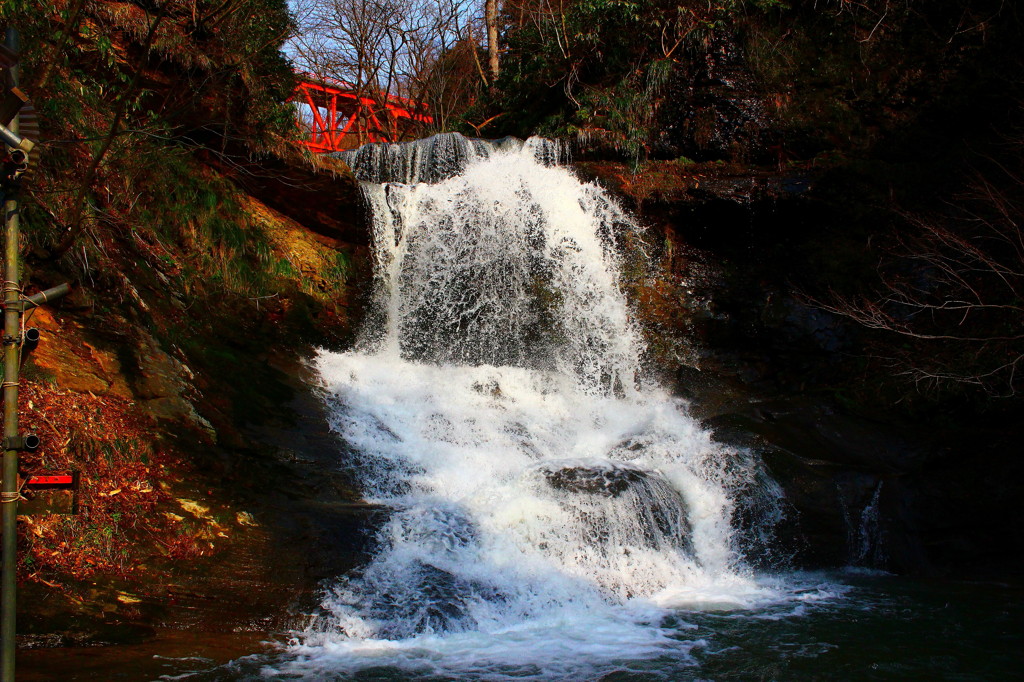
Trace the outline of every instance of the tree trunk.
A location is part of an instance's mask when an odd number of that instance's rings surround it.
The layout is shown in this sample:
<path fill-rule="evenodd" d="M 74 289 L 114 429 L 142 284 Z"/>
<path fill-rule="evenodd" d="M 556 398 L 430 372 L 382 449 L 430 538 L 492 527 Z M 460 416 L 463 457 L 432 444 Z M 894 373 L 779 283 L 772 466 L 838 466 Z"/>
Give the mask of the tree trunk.
<path fill-rule="evenodd" d="M 77 29 L 84 4 L 84 0 L 76 0 L 68 12 L 65 23 L 61 30 L 52 55 L 45 63 L 38 81 L 35 86 L 41 91 L 45 88 L 53 71 L 57 66 L 57 62 L 61 59 L 66 45 L 71 36 Z"/>
<path fill-rule="evenodd" d="M 486 0 L 485 9 L 485 21 L 487 30 L 488 42 L 489 67 L 491 74 L 491 79 L 492 85 L 497 79 L 500 71 L 499 62 L 498 33 L 497 19 L 498 9 L 498 5 L 497 0 Z"/>

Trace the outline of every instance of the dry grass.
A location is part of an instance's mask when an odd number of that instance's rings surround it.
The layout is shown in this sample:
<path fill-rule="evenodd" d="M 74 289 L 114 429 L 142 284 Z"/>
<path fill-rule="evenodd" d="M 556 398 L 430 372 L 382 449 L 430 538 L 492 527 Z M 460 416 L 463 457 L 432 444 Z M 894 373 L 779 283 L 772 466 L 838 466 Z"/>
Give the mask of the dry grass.
<path fill-rule="evenodd" d="M 36 452 L 23 454 L 20 467 L 23 474 L 81 471 L 79 515 L 42 515 L 18 517 L 22 531 L 19 568 L 24 576 L 49 581 L 69 577 L 82 580 L 99 573 L 128 577 L 148 558 L 144 552 L 155 543 L 138 541 L 148 535 L 170 559 L 186 559 L 210 553 L 208 534 L 201 524 L 190 524 L 162 510 L 179 508 L 167 484 L 170 472 L 179 477 L 190 470 L 179 455 L 155 441 L 154 425 L 134 402 L 123 398 L 77 393 L 42 382 L 23 380 L 20 399 L 23 429 L 40 435 L 43 444 Z"/>

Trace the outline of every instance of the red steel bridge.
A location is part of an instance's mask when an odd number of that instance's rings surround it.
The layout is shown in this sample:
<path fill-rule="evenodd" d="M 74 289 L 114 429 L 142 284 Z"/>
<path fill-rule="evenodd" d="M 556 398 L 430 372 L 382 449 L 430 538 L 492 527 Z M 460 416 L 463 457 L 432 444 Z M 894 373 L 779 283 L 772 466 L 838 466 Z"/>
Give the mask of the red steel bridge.
<path fill-rule="evenodd" d="M 351 149 L 368 142 L 395 142 L 434 122 L 425 104 L 394 96 L 390 96 L 383 102 L 358 92 L 351 86 L 343 82 L 320 78 L 307 74 L 299 74 L 300 81 L 291 100 L 297 107 L 297 126 L 307 135 L 303 142 L 311 151 L 323 153 Z"/>

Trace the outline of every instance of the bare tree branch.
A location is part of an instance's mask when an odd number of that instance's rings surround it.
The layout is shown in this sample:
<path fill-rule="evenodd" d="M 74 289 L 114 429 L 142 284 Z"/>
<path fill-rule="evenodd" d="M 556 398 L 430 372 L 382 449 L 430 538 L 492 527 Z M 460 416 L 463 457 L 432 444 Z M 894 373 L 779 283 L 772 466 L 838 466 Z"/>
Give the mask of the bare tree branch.
<path fill-rule="evenodd" d="M 995 396 L 1015 396 L 1021 388 L 1019 368 L 1024 358 L 1024 185 L 1021 174 L 994 158 L 985 158 L 986 172 L 976 171 L 967 191 L 956 197 L 942 211 L 930 215 L 902 214 L 906 226 L 885 250 L 878 268 L 878 286 L 869 293 L 853 296 L 830 291 L 825 300 L 803 297 L 812 305 L 852 321 L 868 329 L 894 334 L 907 340 L 908 346 L 895 352 L 900 375 L 933 387 L 956 384 L 978 387 Z"/>

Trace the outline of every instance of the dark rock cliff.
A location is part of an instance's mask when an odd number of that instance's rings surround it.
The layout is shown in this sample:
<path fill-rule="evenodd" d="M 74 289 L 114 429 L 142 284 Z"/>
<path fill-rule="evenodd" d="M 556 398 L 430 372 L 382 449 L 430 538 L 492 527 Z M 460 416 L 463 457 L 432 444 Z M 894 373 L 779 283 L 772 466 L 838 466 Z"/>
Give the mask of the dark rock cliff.
<path fill-rule="evenodd" d="M 1015 571 L 1024 553 L 1018 529 L 1024 517 L 1014 501 L 1024 494 L 1024 470 L 1014 448 L 1022 436 L 1019 404 L 1016 400 L 967 399 L 921 394 L 876 357 L 871 332 L 814 301 L 873 256 L 861 243 L 876 225 L 863 226 L 864 215 L 849 213 L 844 192 L 835 192 L 832 168 L 802 168 L 787 172 L 739 166 L 653 162 L 634 172 L 618 163 L 578 163 L 578 173 L 616 190 L 648 227 L 646 269 L 626 283 L 647 326 L 654 370 L 675 386 L 718 439 L 755 449 L 784 489 L 790 511 L 779 530 L 782 545 L 800 567 L 859 565 L 902 573 L 1000 575 Z"/>

